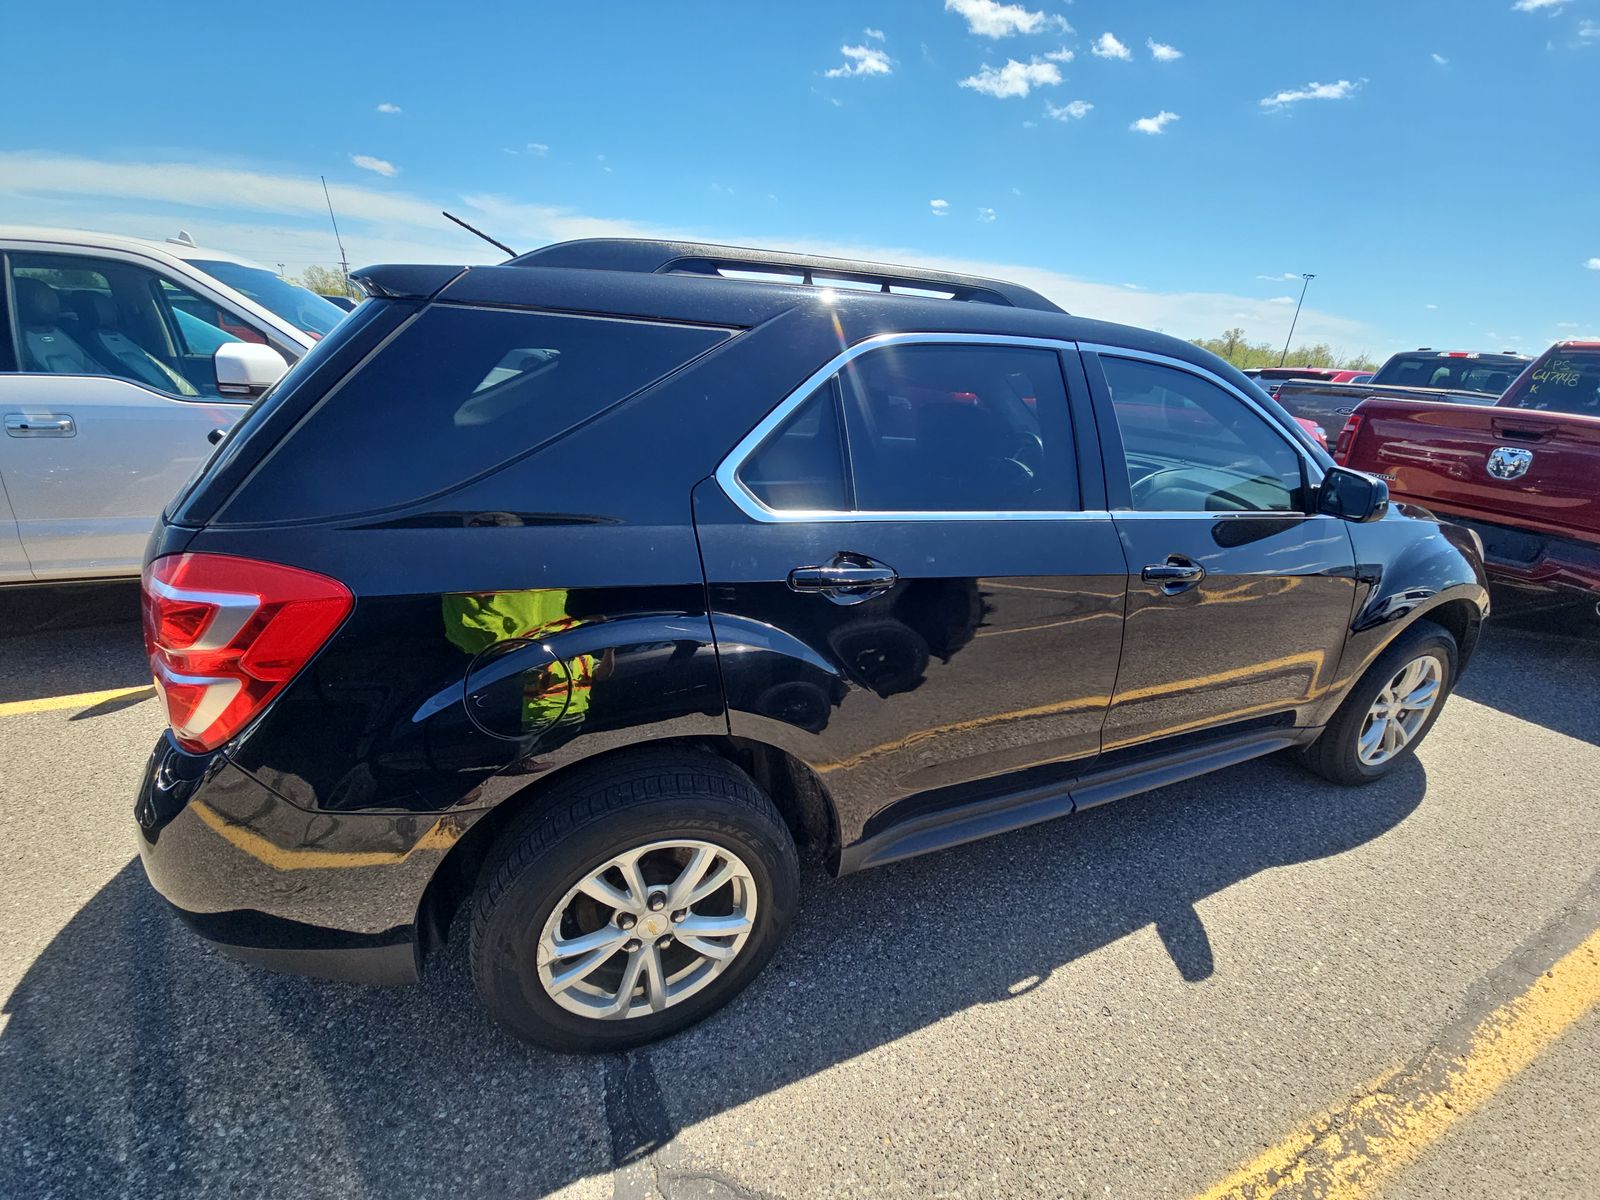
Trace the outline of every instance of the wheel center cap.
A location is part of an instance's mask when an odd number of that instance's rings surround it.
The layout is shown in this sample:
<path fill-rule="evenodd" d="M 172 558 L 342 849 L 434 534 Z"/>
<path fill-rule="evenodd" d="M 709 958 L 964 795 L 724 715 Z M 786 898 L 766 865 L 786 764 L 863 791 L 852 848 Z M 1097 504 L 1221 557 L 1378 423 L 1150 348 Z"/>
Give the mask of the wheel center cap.
<path fill-rule="evenodd" d="M 667 930 L 669 923 L 667 919 L 659 915 L 651 914 L 641 918 L 638 928 L 646 935 L 653 938 L 659 936 Z"/>

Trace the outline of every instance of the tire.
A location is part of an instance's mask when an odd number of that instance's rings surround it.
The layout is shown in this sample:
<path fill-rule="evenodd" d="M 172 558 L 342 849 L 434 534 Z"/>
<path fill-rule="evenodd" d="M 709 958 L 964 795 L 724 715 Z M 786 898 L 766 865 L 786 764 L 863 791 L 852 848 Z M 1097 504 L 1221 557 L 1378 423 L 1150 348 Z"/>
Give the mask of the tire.
<path fill-rule="evenodd" d="M 1419 620 L 1404 631 L 1378 657 L 1351 690 L 1318 739 L 1300 753 L 1301 764 L 1326 779 L 1347 786 L 1365 785 L 1385 777 L 1410 758 L 1436 721 L 1455 683 L 1458 666 L 1458 647 L 1450 632 L 1428 620 Z M 1439 677 L 1436 697 L 1404 744 L 1379 762 L 1364 761 L 1358 742 L 1369 729 L 1368 719 L 1380 695 L 1410 664 L 1430 658 Z"/>
<path fill-rule="evenodd" d="M 472 913 L 470 957 L 475 988 L 490 1016 L 521 1039 L 564 1052 L 619 1050 L 656 1040 L 698 1021 L 729 1001 L 761 971 L 787 932 L 798 898 L 798 861 L 793 840 L 780 814 L 744 772 L 712 754 L 677 750 L 642 750 L 588 767 L 578 765 L 543 804 L 507 828 L 482 871 Z M 652 911 L 633 894 L 641 884 L 650 898 L 664 902 L 691 862 L 704 853 L 706 887 L 726 867 L 732 874 L 716 891 L 673 911 Z M 616 946 L 562 956 L 576 937 L 599 938 Z M 603 960 L 577 982 L 561 986 L 563 973 L 588 966 L 591 956 Z M 640 850 L 631 886 L 624 867 L 600 868 Z M 577 887 L 582 883 L 630 904 L 607 905 Z M 699 933 L 700 929 L 742 924 L 744 933 Z M 602 1006 L 626 1004 L 627 1014 L 599 1015 Z"/>

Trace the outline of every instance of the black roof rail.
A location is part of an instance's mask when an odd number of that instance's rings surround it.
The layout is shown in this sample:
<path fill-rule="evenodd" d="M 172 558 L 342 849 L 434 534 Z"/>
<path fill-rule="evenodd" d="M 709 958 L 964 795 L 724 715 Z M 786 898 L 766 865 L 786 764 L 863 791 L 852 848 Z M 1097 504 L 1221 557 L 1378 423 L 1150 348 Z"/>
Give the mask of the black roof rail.
<path fill-rule="evenodd" d="M 644 239 L 594 238 L 556 243 L 516 257 L 505 265 L 577 268 L 667 274 L 721 275 L 727 272 L 743 272 L 758 277 L 792 276 L 796 279 L 768 278 L 768 282 L 874 285 L 881 293 L 903 288 L 922 293 L 941 292 L 956 300 L 989 303 L 1059 313 L 1066 311 L 1032 289 L 1004 281 L 929 269 L 880 264 L 857 260 L 693 242 Z"/>

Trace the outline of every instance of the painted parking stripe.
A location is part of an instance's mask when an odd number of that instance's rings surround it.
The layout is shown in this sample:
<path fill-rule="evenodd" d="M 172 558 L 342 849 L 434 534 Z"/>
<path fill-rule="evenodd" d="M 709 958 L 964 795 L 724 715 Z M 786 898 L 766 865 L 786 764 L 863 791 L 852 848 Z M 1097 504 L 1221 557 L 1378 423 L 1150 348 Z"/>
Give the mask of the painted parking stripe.
<path fill-rule="evenodd" d="M 1456 1124 L 1472 1115 L 1566 1031 L 1600 1004 L 1600 933 L 1597 929 L 1540 974 L 1532 986 L 1489 1012 L 1453 1047 L 1433 1047 L 1418 1062 L 1376 1078 L 1352 1100 L 1309 1121 L 1279 1143 L 1199 1195 L 1194 1200 L 1260 1200 L 1315 1196 L 1322 1200 L 1357 1200 L 1374 1195 L 1388 1178 L 1414 1160 Z"/>
<path fill-rule="evenodd" d="M 0 703 L 0 717 L 62 710 L 83 709 L 114 700 L 137 696 L 142 699 L 154 696 L 154 687 L 149 685 Z"/>

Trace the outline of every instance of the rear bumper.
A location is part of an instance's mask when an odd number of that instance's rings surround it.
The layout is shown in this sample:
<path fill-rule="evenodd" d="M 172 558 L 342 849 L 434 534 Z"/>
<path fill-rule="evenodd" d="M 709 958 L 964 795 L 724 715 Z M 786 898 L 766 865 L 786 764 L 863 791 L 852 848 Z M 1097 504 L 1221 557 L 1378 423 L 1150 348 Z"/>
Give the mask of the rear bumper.
<path fill-rule="evenodd" d="M 1579 601 L 1600 596 L 1600 545 L 1498 524 L 1451 516 L 1444 519 L 1475 531 L 1483 541 L 1485 552 L 1485 567 L 1491 582 L 1550 599 Z"/>
<path fill-rule="evenodd" d="M 420 966 L 417 912 L 427 885 L 445 854 L 478 814 L 348 814 L 309 812 L 292 805 L 218 754 L 195 756 L 182 751 L 165 734 L 152 753 L 135 805 L 137 841 L 143 866 L 152 885 L 196 932 L 231 955 L 270 968 L 334 979 L 389 983 L 416 981 Z"/>

